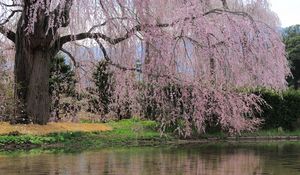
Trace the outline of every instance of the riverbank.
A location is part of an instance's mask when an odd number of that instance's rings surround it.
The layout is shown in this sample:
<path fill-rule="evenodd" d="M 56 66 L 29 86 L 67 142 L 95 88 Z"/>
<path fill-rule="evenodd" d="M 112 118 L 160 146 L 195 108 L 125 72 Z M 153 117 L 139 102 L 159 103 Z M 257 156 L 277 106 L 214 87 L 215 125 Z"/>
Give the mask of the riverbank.
<path fill-rule="evenodd" d="M 50 131 L 46 134 L 23 134 L 19 131 L 12 131 L 7 134 L 0 135 L 0 150 L 4 150 L 29 149 L 40 147 L 41 148 L 62 148 L 83 149 L 106 147 L 114 146 L 119 145 L 119 146 L 138 145 L 156 145 L 162 143 L 166 143 L 167 139 L 168 140 L 174 139 L 168 133 L 163 136 L 156 130 L 156 123 L 152 121 L 143 121 L 136 119 L 131 119 L 129 120 L 124 120 L 116 122 L 110 122 L 106 124 L 100 124 L 102 128 L 106 128 L 103 130 L 99 130 L 89 132 L 79 129 L 77 129 L 82 131 L 77 131 L 73 130 L 65 132 L 57 132 L 57 130 L 53 130 L 53 133 L 49 133 Z M 90 125 L 90 123 L 85 123 L 82 125 Z"/>
<path fill-rule="evenodd" d="M 0 150 L 4 151 L 9 150 L 40 148 L 46 149 L 57 148 L 80 150 L 95 149 L 104 147 L 125 146 L 150 146 L 193 143 L 204 143 L 218 141 L 224 142 L 225 141 L 257 141 L 280 140 L 295 140 L 300 141 L 300 131 L 287 132 L 280 129 L 277 129 L 265 131 L 259 131 L 252 133 L 242 133 L 241 135 L 232 137 L 223 133 L 205 134 L 193 139 L 185 140 L 180 139 L 170 133 L 166 133 L 162 136 L 157 130 L 157 124 L 152 121 L 143 121 L 136 119 L 129 119 L 116 122 L 111 122 L 100 125 L 107 130 L 100 130 L 87 132 L 83 130 L 79 131 L 74 130 L 66 131 L 55 130 L 51 134 L 51 130 L 47 130 L 46 134 L 23 134 L 20 132 L 12 131 L 8 134 L 4 134 L 0 135 Z"/>

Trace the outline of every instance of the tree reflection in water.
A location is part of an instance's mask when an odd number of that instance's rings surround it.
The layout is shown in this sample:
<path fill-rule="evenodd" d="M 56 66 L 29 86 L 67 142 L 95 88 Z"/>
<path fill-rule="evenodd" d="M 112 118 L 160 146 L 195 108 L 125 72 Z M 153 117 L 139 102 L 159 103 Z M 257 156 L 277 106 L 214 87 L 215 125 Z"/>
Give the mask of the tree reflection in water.
<path fill-rule="evenodd" d="M 86 174 L 129 175 L 200 175 L 252 175 L 269 174 L 280 175 L 286 174 L 293 175 L 300 174 L 300 170 L 298 166 L 300 163 L 300 144 L 287 144 L 255 145 L 251 146 L 247 145 L 228 145 L 194 146 L 182 146 L 175 148 L 123 148 L 105 149 L 97 151 L 71 154 L 60 153 L 60 154 L 43 154 L 32 155 L 28 154 L 9 156 L 0 156 L 0 174 L 25 174 L 23 175 L 46 174 L 52 175 L 61 174 L 69 175 L 82 174 Z"/>

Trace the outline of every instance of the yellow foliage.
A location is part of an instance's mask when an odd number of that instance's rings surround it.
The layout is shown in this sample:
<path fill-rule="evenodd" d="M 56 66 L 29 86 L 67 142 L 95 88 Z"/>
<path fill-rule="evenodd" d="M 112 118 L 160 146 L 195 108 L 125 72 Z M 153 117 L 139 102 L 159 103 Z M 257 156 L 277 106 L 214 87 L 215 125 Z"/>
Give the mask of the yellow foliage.
<path fill-rule="evenodd" d="M 25 125 L 11 125 L 8 123 L 4 122 L 0 122 L 0 135 L 7 134 L 13 132 L 18 132 L 22 134 L 41 135 L 50 134 L 48 133 L 68 132 L 72 132 L 79 131 L 83 132 L 104 131 L 108 131 L 113 129 L 111 127 L 104 124 L 83 123 L 70 123 L 66 122 L 56 123 L 49 123 L 46 125 L 37 125 L 33 124 Z"/>

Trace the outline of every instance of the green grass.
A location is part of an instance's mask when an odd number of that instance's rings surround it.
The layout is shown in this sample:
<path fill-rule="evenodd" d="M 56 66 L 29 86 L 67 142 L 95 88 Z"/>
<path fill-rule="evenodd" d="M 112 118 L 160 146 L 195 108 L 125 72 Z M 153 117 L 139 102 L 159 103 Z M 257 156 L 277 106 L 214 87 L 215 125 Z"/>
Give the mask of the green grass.
<path fill-rule="evenodd" d="M 276 129 L 264 130 L 259 130 L 255 132 L 251 133 L 242 133 L 241 136 L 266 136 L 264 137 L 271 136 L 300 136 L 300 130 L 290 131 L 285 131 L 280 128 Z"/>
<path fill-rule="evenodd" d="M 253 132 L 244 132 L 238 135 L 234 135 L 234 136 L 239 137 L 266 137 L 283 136 L 300 136 L 300 130 L 290 131 L 285 131 L 280 128 L 277 129 L 261 130 L 260 130 Z M 228 133 L 220 132 L 215 132 L 211 133 L 206 133 L 199 136 L 198 138 L 201 139 L 217 138 L 222 140 L 226 140 L 230 135 L 226 134 Z"/>
<path fill-rule="evenodd" d="M 101 132 L 95 133 L 91 133 L 89 134 L 93 134 L 88 136 L 83 144 L 87 145 L 102 146 L 127 145 L 131 145 L 152 144 L 156 144 L 159 142 L 163 142 L 167 140 L 167 138 L 165 137 L 161 137 L 159 132 L 157 130 L 157 125 L 155 122 L 151 121 L 144 121 L 137 119 L 126 119 L 128 120 L 123 120 L 116 122 L 109 122 L 108 125 L 109 125 L 114 129 L 111 131 Z M 90 141 L 91 143 L 88 142 Z"/>
<path fill-rule="evenodd" d="M 110 122 L 106 124 L 110 126 L 114 129 L 110 131 L 98 132 L 69 132 L 57 133 L 49 134 L 44 136 L 24 135 L 4 135 L 0 136 L 0 149 L 7 149 L 7 146 L 14 148 L 22 147 L 22 145 L 32 145 L 44 147 L 60 147 L 76 149 L 83 149 L 96 148 L 110 146 L 125 146 L 150 145 L 159 144 L 173 138 L 169 135 L 161 136 L 157 129 L 157 123 L 153 121 L 146 121 L 138 119 L 129 119 L 116 122 Z"/>
<path fill-rule="evenodd" d="M 126 146 L 145 146 L 166 144 L 170 141 L 175 142 L 179 139 L 170 133 L 165 133 L 162 137 L 158 129 L 158 124 L 153 121 L 142 120 L 134 118 L 132 119 L 123 120 L 116 122 L 111 122 L 105 123 L 114 129 L 110 131 L 96 132 L 71 132 L 55 133 L 42 136 L 13 134 L 9 135 L 0 135 L 0 150 L 11 150 L 22 149 L 34 147 L 39 147 L 43 149 L 57 148 L 72 152 L 73 151 L 77 151 L 89 149 L 95 149 L 103 147 Z M 280 129 L 266 130 L 262 130 L 252 133 L 242 133 L 239 137 L 254 136 L 263 136 L 267 137 L 272 136 L 300 136 L 300 130 L 294 131 L 284 131 Z M 228 134 L 220 132 L 215 132 L 213 133 L 207 133 L 194 138 L 192 139 L 202 139 L 217 138 L 221 140 L 225 140 L 228 138 Z"/>
<path fill-rule="evenodd" d="M 57 138 L 52 137 L 48 136 L 42 136 L 24 135 L 20 135 L 16 136 L 10 135 L 2 135 L 4 136 L 0 136 L 0 146 L 6 145 L 9 144 L 30 144 L 39 145 L 45 143 L 53 143 L 58 141 Z"/>

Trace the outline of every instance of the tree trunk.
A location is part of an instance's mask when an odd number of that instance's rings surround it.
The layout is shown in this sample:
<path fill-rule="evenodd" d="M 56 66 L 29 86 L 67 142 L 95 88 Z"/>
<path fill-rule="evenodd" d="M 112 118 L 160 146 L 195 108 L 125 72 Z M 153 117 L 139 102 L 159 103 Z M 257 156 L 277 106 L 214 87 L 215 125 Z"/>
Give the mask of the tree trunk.
<path fill-rule="evenodd" d="M 50 65 L 50 54 L 44 51 L 34 51 L 33 56 L 33 63 L 31 73 L 29 80 L 28 91 L 28 95 L 26 100 L 27 108 L 27 114 L 31 120 L 35 123 L 40 124 L 45 124 L 47 123 L 49 118 L 50 118 L 50 104 L 49 87 Z"/>
<path fill-rule="evenodd" d="M 16 86 L 15 91 L 15 97 L 17 101 L 16 117 L 11 123 L 28 123 L 32 122 L 36 124 L 40 124 L 42 125 L 47 124 L 48 120 L 50 117 L 50 107 L 51 103 L 50 99 L 49 88 L 50 64 L 50 60 L 57 52 L 50 48 L 45 47 L 43 44 L 47 43 L 43 39 L 37 40 L 36 39 L 34 44 L 32 41 L 33 36 L 27 36 L 20 24 L 16 34 L 16 44 L 15 67 L 15 82 Z"/>
<path fill-rule="evenodd" d="M 39 2 L 25 0 L 23 6 L 23 11 L 18 21 L 16 34 L 14 38 L 15 42 L 16 55 L 15 56 L 15 98 L 17 103 L 15 113 L 15 118 L 12 119 L 11 123 L 27 123 L 32 122 L 38 124 L 47 124 L 48 120 L 50 117 L 50 108 L 51 104 L 49 90 L 50 61 L 58 52 L 62 46 L 57 39 L 59 36 L 58 29 L 62 27 L 67 27 L 69 24 L 69 14 L 74 0 L 67 0 L 62 3 L 59 3 L 55 9 L 51 10 L 51 14 L 49 14 L 50 6 L 51 3 L 45 1 Z"/>
<path fill-rule="evenodd" d="M 49 84 L 50 66 L 50 62 L 51 54 L 46 51 L 40 50 L 29 50 L 21 51 L 27 48 L 17 48 L 15 69 L 16 71 L 16 86 L 17 84 L 16 93 L 18 101 L 18 113 L 24 123 L 27 120 L 37 124 L 46 124 L 50 116 L 50 105 Z"/>

